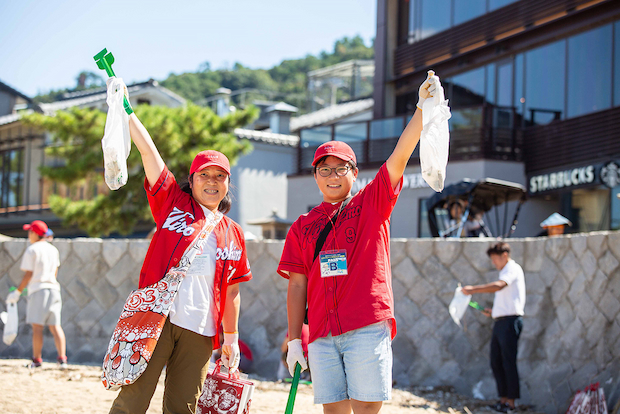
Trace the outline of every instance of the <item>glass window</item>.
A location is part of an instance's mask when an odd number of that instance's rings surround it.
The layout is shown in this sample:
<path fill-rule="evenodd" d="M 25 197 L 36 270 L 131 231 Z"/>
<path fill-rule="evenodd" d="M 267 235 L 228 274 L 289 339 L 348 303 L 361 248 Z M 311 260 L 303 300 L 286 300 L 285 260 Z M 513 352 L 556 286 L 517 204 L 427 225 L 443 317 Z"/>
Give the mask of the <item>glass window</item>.
<path fill-rule="evenodd" d="M 610 230 L 616 230 L 620 229 L 620 198 L 618 198 L 618 194 L 620 194 L 620 186 L 615 186 L 611 191 L 611 219 Z"/>
<path fill-rule="evenodd" d="M 419 220 L 418 233 L 418 237 L 423 238 L 427 238 L 432 237 L 428 221 L 428 214 L 426 204 L 426 199 L 419 199 Z"/>
<path fill-rule="evenodd" d="M 356 123 L 349 123 L 337 124 L 335 127 L 335 140 L 347 142 L 364 141 L 367 137 L 367 122 L 358 122 Z"/>
<path fill-rule="evenodd" d="M 513 3 L 518 0 L 489 0 L 489 11 L 491 11 L 505 6 L 509 4 Z"/>
<path fill-rule="evenodd" d="M 494 104 L 496 100 L 495 99 L 495 72 L 496 68 L 495 64 L 489 64 L 486 68 L 486 75 L 487 73 L 486 82 L 486 99 L 488 103 Z"/>
<path fill-rule="evenodd" d="M 425 38 L 444 30 L 450 28 L 451 8 L 451 0 L 422 0 L 422 5 L 421 16 L 422 20 L 421 25 L 421 38 Z"/>
<path fill-rule="evenodd" d="M 454 26 L 484 14 L 486 10 L 486 0 L 455 0 L 454 5 Z"/>
<path fill-rule="evenodd" d="M 526 53 L 525 64 L 525 117 L 527 125 L 539 124 L 546 124 L 555 119 L 564 119 L 563 113 L 565 97 L 565 39 L 533 50 Z"/>
<path fill-rule="evenodd" d="M 22 206 L 22 188 L 24 175 L 23 168 L 23 149 L 17 149 L 0 152 L 0 208 Z"/>
<path fill-rule="evenodd" d="M 499 63 L 497 70 L 497 105 L 502 106 L 511 107 L 513 103 L 512 95 L 513 81 L 513 66 L 512 61 L 500 64 Z"/>
<path fill-rule="evenodd" d="M 450 107 L 454 107 L 463 106 L 482 105 L 484 98 L 485 87 L 484 66 L 453 77 L 450 81 L 451 85 Z"/>
<path fill-rule="evenodd" d="M 449 127 L 450 131 L 456 130 L 469 129 L 474 129 L 481 128 L 482 124 L 482 106 L 475 107 L 463 108 L 451 109 L 451 117 L 449 120 Z"/>
<path fill-rule="evenodd" d="M 524 58 L 523 54 L 518 54 L 515 58 L 515 78 L 514 82 L 515 86 L 514 101 L 514 105 L 518 114 L 523 114 L 523 109 L 525 100 L 524 95 L 523 75 L 524 73 Z"/>
<path fill-rule="evenodd" d="M 404 122 L 402 117 L 397 117 L 399 118 L 394 118 L 378 120 L 371 121 L 371 129 L 370 138 L 371 140 L 393 138 L 398 138 L 404 130 Z"/>
<path fill-rule="evenodd" d="M 573 231 L 578 232 L 586 232 L 604 230 L 608 230 L 610 225 L 608 209 L 610 190 L 602 187 L 591 189 L 580 189 L 572 191 L 572 208 L 578 219 L 573 221 Z"/>
<path fill-rule="evenodd" d="M 609 108 L 611 104 L 611 92 L 609 86 L 609 79 L 611 79 L 612 25 L 608 25 L 568 38 L 568 76 L 567 99 L 567 117 L 574 117 Z"/>
<path fill-rule="evenodd" d="M 414 1 L 404 0 L 399 0 L 398 5 L 398 45 L 402 44 L 407 43 L 409 31 L 414 27 L 410 23 L 410 5 L 414 3 Z"/>
<path fill-rule="evenodd" d="M 312 147 L 317 147 L 323 143 L 331 140 L 332 129 L 331 126 L 326 126 L 324 127 L 318 127 L 307 129 L 303 129 L 301 132 L 301 146 L 305 148 Z"/>
<path fill-rule="evenodd" d="M 365 159 L 365 143 L 367 136 L 367 122 L 359 122 L 357 123 L 349 123 L 337 124 L 335 127 L 335 140 L 347 142 L 351 147 L 357 156 L 358 163 Z"/>
<path fill-rule="evenodd" d="M 614 25 L 614 106 L 620 106 L 620 22 L 616 22 Z"/>

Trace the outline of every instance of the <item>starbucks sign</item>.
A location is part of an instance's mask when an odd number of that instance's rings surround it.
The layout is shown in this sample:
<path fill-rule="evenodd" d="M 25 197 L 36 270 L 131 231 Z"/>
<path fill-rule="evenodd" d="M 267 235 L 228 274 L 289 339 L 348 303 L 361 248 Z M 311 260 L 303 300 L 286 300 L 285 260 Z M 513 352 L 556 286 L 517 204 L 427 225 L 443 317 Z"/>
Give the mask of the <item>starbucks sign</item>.
<path fill-rule="evenodd" d="M 600 176 L 601 182 L 610 188 L 616 187 L 616 186 L 620 185 L 620 166 L 616 162 L 612 161 L 603 165 L 601 169 Z"/>

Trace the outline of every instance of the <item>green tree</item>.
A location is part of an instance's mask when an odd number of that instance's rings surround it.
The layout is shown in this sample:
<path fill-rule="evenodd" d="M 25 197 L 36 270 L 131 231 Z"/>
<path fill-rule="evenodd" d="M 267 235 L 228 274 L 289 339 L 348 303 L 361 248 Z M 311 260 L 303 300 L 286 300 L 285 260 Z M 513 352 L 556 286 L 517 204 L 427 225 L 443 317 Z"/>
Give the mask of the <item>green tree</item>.
<path fill-rule="evenodd" d="M 253 107 L 232 113 L 220 118 L 209 109 L 190 104 L 180 108 L 142 105 L 135 108 L 136 113 L 151 135 L 162 157 L 179 182 L 186 179 L 194 155 L 203 149 L 213 149 L 223 152 L 233 164 L 242 155 L 252 150 L 249 142 L 238 140 L 233 133 L 234 129 L 251 123 L 259 112 Z M 46 177 L 70 186 L 103 181 L 103 156 L 101 146 L 106 114 L 98 110 L 73 108 L 67 111 L 62 111 L 51 117 L 36 113 L 25 115 L 22 119 L 25 124 L 48 131 L 53 135 L 52 145 L 46 147 L 46 155 L 65 161 L 62 167 L 41 167 L 41 173 Z M 145 176 L 138 150 L 133 147 L 128 159 L 128 183 L 119 190 L 97 195 L 89 199 L 76 201 L 57 195 L 49 196 L 50 209 L 68 225 L 76 225 L 91 236 L 99 236 L 117 232 L 124 235 L 130 234 L 138 221 L 152 219 L 143 185 Z"/>

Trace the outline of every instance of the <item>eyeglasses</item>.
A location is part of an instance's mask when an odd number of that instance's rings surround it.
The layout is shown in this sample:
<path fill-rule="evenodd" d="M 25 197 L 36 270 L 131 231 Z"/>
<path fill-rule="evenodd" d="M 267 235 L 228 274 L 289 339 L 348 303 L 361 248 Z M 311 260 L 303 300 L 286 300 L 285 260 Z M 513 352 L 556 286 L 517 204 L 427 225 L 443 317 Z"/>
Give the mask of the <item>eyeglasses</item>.
<path fill-rule="evenodd" d="M 348 166 L 341 166 L 334 168 L 329 167 L 325 166 L 319 167 L 317 169 L 318 174 L 323 177 L 328 177 L 335 171 L 336 175 L 342 177 L 346 175 L 351 169 L 351 167 L 347 165 Z"/>

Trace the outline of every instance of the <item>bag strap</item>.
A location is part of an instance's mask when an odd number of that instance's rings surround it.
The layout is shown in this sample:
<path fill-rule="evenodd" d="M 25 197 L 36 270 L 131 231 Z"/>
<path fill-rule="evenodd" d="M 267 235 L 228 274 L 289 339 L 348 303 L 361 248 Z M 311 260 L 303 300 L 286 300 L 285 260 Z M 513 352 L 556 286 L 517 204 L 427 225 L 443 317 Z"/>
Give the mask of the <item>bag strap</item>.
<path fill-rule="evenodd" d="M 341 213 L 352 198 L 353 197 L 349 197 L 343 201 L 339 209 L 333 218 L 329 219 L 327 224 L 322 230 L 319 235 L 315 247 L 313 262 L 318 256 L 325 242 L 327 237 L 333 228 L 336 222 L 339 215 Z"/>

